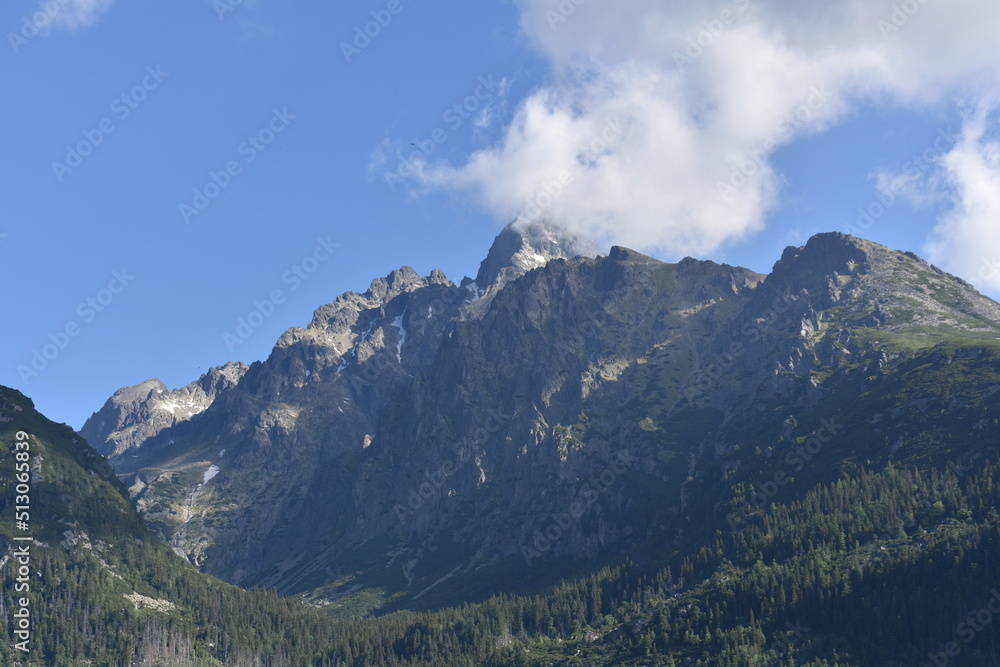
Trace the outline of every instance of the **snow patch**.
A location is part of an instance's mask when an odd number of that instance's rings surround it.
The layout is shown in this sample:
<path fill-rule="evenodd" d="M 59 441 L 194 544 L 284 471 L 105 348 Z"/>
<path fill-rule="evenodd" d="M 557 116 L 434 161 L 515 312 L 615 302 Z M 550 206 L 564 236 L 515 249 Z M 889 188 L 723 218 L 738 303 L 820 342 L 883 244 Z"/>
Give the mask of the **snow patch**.
<path fill-rule="evenodd" d="M 476 283 L 473 282 L 466 285 L 466 289 L 472 294 L 472 303 L 478 302 L 484 293 L 478 286 Z"/>
<path fill-rule="evenodd" d="M 360 341 L 356 343 L 352 348 L 350 353 L 357 359 L 357 349 L 358 345 L 363 344 L 367 340 L 379 318 L 377 316 L 370 324 L 366 330 L 361 334 Z"/>
<path fill-rule="evenodd" d="M 398 329 L 400 335 L 400 339 L 397 345 L 397 361 L 401 364 L 401 349 L 407 338 L 407 331 L 403 324 L 404 318 L 406 313 L 406 309 L 404 309 L 403 313 L 395 318 L 392 323 L 392 326 Z"/>
<path fill-rule="evenodd" d="M 220 472 L 219 466 L 213 464 L 204 472 L 203 479 L 203 484 L 206 484 Z"/>
<path fill-rule="evenodd" d="M 205 407 L 200 405 L 194 400 L 181 401 L 171 400 L 160 404 L 156 407 L 169 411 L 173 415 L 179 409 L 187 411 L 188 418 L 205 410 Z"/>
<path fill-rule="evenodd" d="M 364 343 L 367 339 L 378 320 L 377 318 L 373 320 L 365 332 L 361 335 L 361 343 Z"/>
<path fill-rule="evenodd" d="M 433 316 L 433 310 L 431 306 L 428 306 L 427 311 L 427 319 L 431 319 Z"/>
<path fill-rule="evenodd" d="M 224 447 L 221 451 L 220 449 L 219 456 L 220 458 L 224 456 L 226 451 L 226 450 Z"/>

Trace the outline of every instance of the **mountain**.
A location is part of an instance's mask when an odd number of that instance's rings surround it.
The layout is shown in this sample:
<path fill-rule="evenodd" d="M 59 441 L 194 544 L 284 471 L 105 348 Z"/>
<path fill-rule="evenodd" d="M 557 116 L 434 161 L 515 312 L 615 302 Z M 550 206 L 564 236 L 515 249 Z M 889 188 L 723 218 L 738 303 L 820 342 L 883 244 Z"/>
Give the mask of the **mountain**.
<path fill-rule="evenodd" d="M 497 238 L 476 278 L 455 285 L 438 271 L 422 278 L 406 266 L 318 309 L 308 326 L 285 332 L 266 361 L 256 362 L 202 412 L 159 431 L 110 459 L 151 527 L 194 565 L 235 584 L 268 586 L 342 616 L 480 602 L 489 610 L 506 596 L 541 594 L 548 605 L 564 591 L 619 600 L 601 612 L 588 605 L 555 634 L 598 662 L 639 649 L 652 622 L 652 647 L 693 662 L 740 641 L 765 656 L 787 610 L 836 594 L 845 609 L 884 609 L 865 596 L 891 581 L 940 598 L 928 617 L 947 618 L 975 592 L 963 584 L 949 593 L 904 571 L 867 567 L 883 547 L 915 572 L 933 571 L 953 546 L 974 539 L 939 584 L 983 566 L 994 548 L 988 501 L 1000 415 L 993 397 L 1000 389 L 1000 306 L 916 256 L 842 234 L 818 234 L 801 248 L 788 248 L 769 274 L 688 258 L 672 265 L 618 246 L 604 256 L 576 256 L 578 244 L 556 230 L 507 227 Z M 792 573 L 798 596 L 771 603 L 748 624 L 744 598 L 725 583 L 735 576 L 770 582 Z M 838 632 L 837 624 L 814 609 L 813 655 L 835 665 Z M 127 418 L 92 418 L 84 428 L 97 443 L 115 438 L 114 424 L 142 424 L 138 410 Z M 891 650 L 912 657 L 932 639 L 898 626 Z M 523 649 L 562 655 L 537 643 L 534 625 L 518 641 Z M 830 575 L 816 582 L 800 568 L 822 564 Z M 579 622 L 611 643 L 590 647 Z M 716 636 L 706 612 L 728 623 Z M 699 635 L 698 650 L 677 624 Z"/>
<path fill-rule="evenodd" d="M 157 378 L 117 390 L 100 410 L 90 417 L 80 432 L 104 456 L 114 458 L 130 452 L 164 429 L 191 418 L 207 409 L 219 394 L 235 386 L 248 367 L 241 362 L 230 362 L 222 366 L 211 369 L 189 385 L 171 391 Z"/>
<path fill-rule="evenodd" d="M 64 424 L 55 424 L 36 411 L 31 400 L 14 390 L 0 386 L 0 482 L 6 490 L 0 500 L 0 581 L 2 585 L 0 663 L 13 666 L 114 665 L 161 665 L 203 667 L 306 664 L 332 650 L 343 631 L 318 614 L 267 592 L 249 593 L 198 572 L 150 533 L 106 460 Z"/>
<path fill-rule="evenodd" d="M 475 281 L 464 280 L 462 286 L 476 290 L 477 298 L 466 309 L 479 316 L 484 313 L 492 299 L 508 282 L 534 269 L 546 265 L 550 260 L 580 257 L 597 257 L 601 252 L 592 241 L 546 222 L 531 224 L 515 222 L 505 227 L 495 239 L 485 259 L 481 263 Z"/>
<path fill-rule="evenodd" d="M 483 603 L 432 612 L 338 621 L 269 593 L 241 591 L 198 572 L 147 531 L 105 462 L 67 427 L 49 422 L 17 391 L 0 387 L 0 476 L 6 487 L 27 483 L 31 516 L 14 518 L 22 499 L 4 493 L 0 507 L 0 544 L 4 613 L 0 658 L 9 665 L 133 665 L 187 667 L 318 665 L 698 665 L 794 664 L 819 667 L 873 664 L 995 665 L 999 634 L 988 623 L 999 595 L 1000 575 L 989 563 L 1000 557 L 1000 471 L 994 447 L 926 471 L 894 466 L 811 488 L 798 502 L 758 502 L 777 482 L 768 480 L 751 496 L 745 523 L 734 522 L 731 536 L 720 530 L 706 543 L 680 544 L 631 562 L 551 587 L 541 596 L 495 596 Z M 1000 387 L 1000 355 L 980 353 L 953 356 L 949 376 Z M 31 620 L 24 630 L 24 608 Z M 964 391 L 961 400 L 978 398 Z"/>
<path fill-rule="evenodd" d="M 207 410 L 164 429 L 164 411 L 149 406 L 173 405 L 179 399 L 144 385 L 119 391 L 80 431 L 96 443 L 129 443 L 127 452 L 120 444 L 110 458 L 125 479 L 145 516 L 191 561 L 240 584 L 264 583 L 288 590 L 283 572 L 264 575 L 264 571 L 285 567 L 286 554 L 308 549 L 327 538 L 330 521 L 314 521 L 318 509 L 348 502 L 346 457 L 367 449 L 391 396 L 409 384 L 420 369 L 434 363 L 438 348 L 454 322 L 473 316 L 472 307 L 488 300 L 508 281 L 544 261 L 583 246 L 580 241 L 553 228 L 523 233 L 509 226 L 500 235 L 477 280 L 456 287 L 438 270 L 423 279 L 407 266 L 373 282 L 364 294 L 348 293 L 317 309 L 308 327 L 290 329 L 280 338 L 268 360 L 246 368 L 235 391 L 220 391 Z M 204 554 L 212 547 L 226 558 L 211 562 Z M 272 511 L 230 511 L 234 508 L 272 507 Z M 132 439 L 135 432 L 151 434 L 137 443 Z"/>
<path fill-rule="evenodd" d="M 471 631 L 469 620 L 484 628 L 497 625 L 510 603 L 360 621 L 341 621 L 270 592 L 244 591 L 195 570 L 148 530 L 106 461 L 65 424 L 56 424 L 37 412 L 32 401 L 16 390 L 0 386 L 0 483 L 11 492 L 0 495 L 0 612 L 5 620 L 0 626 L 0 663 L 14 667 L 74 667 L 85 665 L 124 667 L 262 667 L 483 664 L 505 651 L 491 632 Z"/>

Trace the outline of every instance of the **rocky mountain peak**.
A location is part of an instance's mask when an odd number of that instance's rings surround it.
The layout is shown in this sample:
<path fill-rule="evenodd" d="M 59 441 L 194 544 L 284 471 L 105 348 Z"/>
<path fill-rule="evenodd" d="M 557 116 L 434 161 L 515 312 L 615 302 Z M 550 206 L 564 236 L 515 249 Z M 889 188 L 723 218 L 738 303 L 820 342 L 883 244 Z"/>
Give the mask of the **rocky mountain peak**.
<path fill-rule="evenodd" d="M 608 257 L 611 261 L 637 263 L 643 264 L 660 263 L 660 261 L 652 257 L 626 247 L 620 246 L 613 246 L 609 252 Z"/>
<path fill-rule="evenodd" d="M 995 330 L 1000 314 L 1000 305 L 976 292 L 968 283 L 937 268 L 912 252 L 896 250 L 873 242 L 837 232 L 815 234 L 803 247 L 788 247 L 764 283 L 764 290 L 757 296 L 762 304 L 773 304 L 775 299 L 797 302 L 795 317 L 811 317 L 815 313 L 836 308 L 836 317 L 825 316 L 829 324 L 836 322 L 843 326 L 861 326 L 893 330 L 911 327 L 980 330 Z"/>
<path fill-rule="evenodd" d="M 445 273 L 439 269 L 432 269 L 432 270 L 428 277 L 428 284 L 435 285 L 450 285 L 451 281 L 447 277 Z"/>
<path fill-rule="evenodd" d="M 235 387 L 250 367 L 241 362 L 229 362 L 221 366 L 212 368 L 187 386 L 172 391 L 157 378 L 117 390 L 98 411 L 93 414 L 79 431 L 96 450 L 108 457 L 119 456 L 132 449 L 138 447 L 164 429 L 189 419 L 205 410 L 223 393 Z"/>
<path fill-rule="evenodd" d="M 193 383 L 203 390 L 206 395 L 216 396 L 221 392 L 229 389 L 236 385 L 249 368 L 246 364 L 240 361 L 230 361 L 219 367 L 212 368 Z"/>
<path fill-rule="evenodd" d="M 421 284 L 422 280 L 415 270 L 408 266 L 404 266 L 399 269 L 391 271 L 386 277 L 374 279 L 364 296 L 369 299 L 382 300 L 388 301 L 395 296 Z"/>
<path fill-rule="evenodd" d="M 600 249 L 591 241 L 550 222 L 545 221 L 527 222 L 516 220 L 504 227 L 495 239 L 474 280 L 466 279 L 461 286 L 474 293 L 475 302 L 469 305 L 467 312 L 472 318 L 478 318 L 485 312 L 493 297 L 509 282 L 534 269 L 544 266 L 553 259 L 571 259 L 575 257 L 595 257 L 601 254 Z"/>
<path fill-rule="evenodd" d="M 617 245 L 599 259 L 572 258 L 597 250 L 556 227 L 510 225 L 499 233 L 477 276 L 456 287 L 438 270 L 423 278 L 407 266 L 373 281 L 365 295 L 349 291 L 316 310 L 310 326 L 286 330 L 269 357 L 245 372 L 241 364 L 221 367 L 190 393 L 170 392 L 156 379 L 118 391 L 83 430 L 88 439 L 108 454 L 147 517 L 189 561 L 230 582 L 274 586 L 288 594 L 316 590 L 323 600 L 335 600 L 392 578 L 395 593 L 462 588 L 484 568 L 526 557 L 547 559 L 588 558 L 630 546 L 644 534 L 673 540 L 703 503 L 714 503 L 714 483 L 720 471 L 755 466 L 754 438 L 768 447 L 809 431 L 780 431 L 783 416 L 827 418 L 872 382 L 901 366 L 901 350 L 925 351 L 941 341 L 995 341 L 1000 334 L 1000 306 L 913 255 L 841 234 L 820 234 L 800 248 L 789 248 L 767 278 L 747 269 L 687 257 L 673 265 Z M 609 469 L 620 486 L 595 494 L 579 518 L 542 549 L 534 541 Z M 631 494 L 642 475 L 657 488 L 658 525 L 631 510 L 648 504 L 649 496 Z M 197 400 L 244 372 L 242 379 L 199 416 Z M 614 468 L 616 454 L 629 454 L 630 465 Z M 338 568 L 363 574 L 354 580 L 335 573 Z"/>
<path fill-rule="evenodd" d="M 516 221 L 509 224 L 497 235 L 486 257 L 481 263 L 475 282 L 481 290 L 486 291 L 493 287 L 500 287 L 508 281 L 545 264 L 550 260 L 561 258 L 568 259 L 579 256 L 594 257 L 601 253 L 599 248 L 590 241 L 551 223 L 545 222 L 528 223 Z"/>
<path fill-rule="evenodd" d="M 790 246 L 785 249 L 780 260 L 775 264 L 772 274 L 775 279 L 799 280 L 804 275 L 827 275 L 838 274 L 845 275 L 859 271 L 863 272 L 872 269 L 872 260 L 877 260 L 881 254 L 878 245 L 852 236 L 837 232 L 818 234 L 810 238 L 804 246 L 798 247 Z"/>

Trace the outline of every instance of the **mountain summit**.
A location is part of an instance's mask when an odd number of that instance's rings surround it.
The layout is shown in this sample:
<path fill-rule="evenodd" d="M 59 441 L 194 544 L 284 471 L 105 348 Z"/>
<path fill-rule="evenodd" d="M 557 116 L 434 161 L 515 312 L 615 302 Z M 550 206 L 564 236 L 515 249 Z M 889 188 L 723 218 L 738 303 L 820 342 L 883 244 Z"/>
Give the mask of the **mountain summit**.
<path fill-rule="evenodd" d="M 530 270 L 543 266 L 553 259 L 571 259 L 577 257 L 595 257 L 600 254 L 599 248 L 592 242 L 553 224 L 545 222 L 529 223 L 516 221 L 507 225 L 496 237 L 486 257 L 481 264 L 474 283 L 483 291 L 499 291 L 506 283 Z"/>
<path fill-rule="evenodd" d="M 605 257 L 559 229 L 506 227 L 497 237 L 476 277 L 456 285 L 438 270 L 422 278 L 407 266 L 374 281 L 364 294 L 349 292 L 318 308 L 308 326 L 285 331 L 267 360 L 249 365 L 199 413 L 171 424 L 162 423 L 156 384 L 125 391 L 89 420 L 83 431 L 105 449 L 147 519 L 188 561 L 232 583 L 271 586 L 321 605 L 349 604 L 375 611 L 469 601 L 534 581 L 547 586 L 571 567 L 587 567 L 625 553 L 669 551 L 717 539 L 714 531 L 752 521 L 739 500 L 782 459 L 807 483 L 781 487 L 788 501 L 843 474 L 886 465 L 931 465 L 944 456 L 973 456 L 987 447 L 996 410 L 980 398 L 992 391 L 992 372 L 968 375 L 961 391 L 952 386 L 957 369 L 992 368 L 1000 351 L 1000 306 L 914 255 L 841 234 L 817 234 L 804 247 L 787 249 L 770 274 L 688 258 L 673 265 L 618 246 Z M 796 459 L 795 448 L 821 435 L 830 446 Z M 934 424 L 948 422 L 946 437 Z"/>
<path fill-rule="evenodd" d="M 110 458 L 117 457 L 141 445 L 164 429 L 186 420 L 203 411 L 222 393 L 234 387 L 248 368 L 243 362 L 228 362 L 222 366 L 211 369 L 189 385 L 171 391 L 157 378 L 117 390 L 101 409 L 89 418 L 80 433 L 101 454 Z"/>

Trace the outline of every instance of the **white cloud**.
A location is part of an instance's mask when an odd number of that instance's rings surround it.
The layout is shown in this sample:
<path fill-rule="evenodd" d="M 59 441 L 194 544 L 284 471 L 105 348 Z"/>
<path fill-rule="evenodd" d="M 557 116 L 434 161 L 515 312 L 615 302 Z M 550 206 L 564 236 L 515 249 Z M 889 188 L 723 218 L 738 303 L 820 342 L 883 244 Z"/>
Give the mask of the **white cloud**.
<path fill-rule="evenodd" d="M 731 0 L 710 8 L 694 0 L 617 0 L 519 0 L 522 32 L 551 65 L 550 79 L 524 100 L 502 138 L 493 145 L 473 153 L 464 164 L 454 165 L 432 156 L 416 165 L 406 179 L 413 189 L 432 188 L 473 192 L 501 221 L 539 206 L 545 214 L 578 232 L 671 256 L 706 253 L 760 229 L 779 199 L 781 180 L 769 161 L 774 150 L 804 135 L 825 130 L 849 112 L 871 101 L 918 106 L 959 94 L 967 98 L 990 91 L 1000 69 L 1000 51 L 994 47 L 995 29 L 1000 23 L 1000 4 L 990 0 L 835 0 L 820 4 L 789 0 Z M 614 141 L 595 153 L 589 148 L 612 120 L 623 128 Z M 572 177 L 556 197 L 545 190 L 555 190 L 561 173 Z"/>
<path fill-rule="evenodd" d="M 948 270 L 965 277 L 979 289 L 995 293 L 1000 292 L 1000 139 L 997 135 L 998 125 L 991 122 L 991 114 L 997 110 L 997 100 L 980 102 L 977 109 L 966 119 L 961 138 L 951 151 L 941 158 L 940 163 L 943 173 L 937 181 L 945 186 L 950 197 L 950 206 L 939 222 L 925 249 L 930 259 Z"/>
<path fill-rule="evenodd" d="M 39 6 L 36 16 L 44 16 L 43 20 L 35 24 L 39 27 L 60 28 L 71 30 L 75 30 L 92 26 L 111 6 L 114 0 L 44 0 Z"/>

